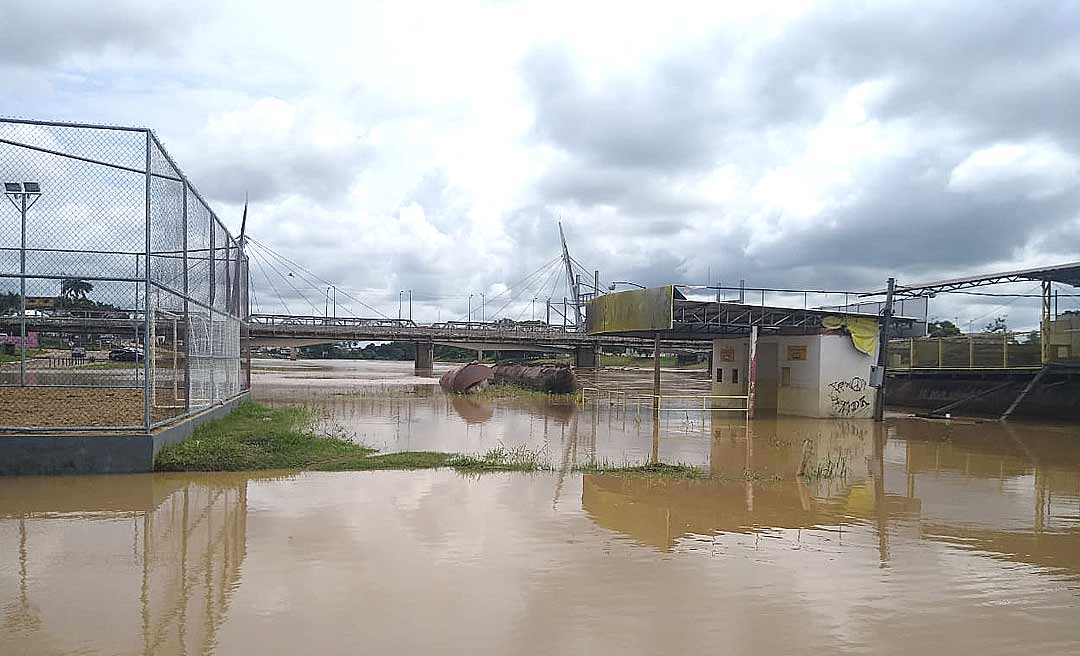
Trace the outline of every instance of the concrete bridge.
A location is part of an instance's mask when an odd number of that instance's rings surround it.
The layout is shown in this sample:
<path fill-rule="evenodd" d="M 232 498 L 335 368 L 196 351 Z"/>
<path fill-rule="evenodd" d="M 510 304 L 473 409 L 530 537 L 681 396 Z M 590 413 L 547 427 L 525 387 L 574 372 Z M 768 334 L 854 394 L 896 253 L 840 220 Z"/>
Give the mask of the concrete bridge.
<path fill-rule="evenodd" d="M 416 367 L 420 371 L 432 369 L 434 344 L 439 344 L 480 351 L 485 350 L 572 353 L 578 367 L 596 367 L 601 347 L 653 349 L 652 339 L 629 336 L 592 336 L 571 327 L 553 326 L 538 322 L 451 322 L 419 324 L 407 319 L 334 317 L 267 314 L 251 314 L 248 321 L 245 336 L 249 346 L 280 347 L 288 348 L 347 341 L 405 341 L 417 344 Z M 46 315 L 27 317 L 27 332 L 41 332 L 83 334 L 111 334 L 124 339 L 140 340 L 144 323 L 140 312 L 84 312 L 82 316 Z M 155 332 L 166 339 L 183 338 L 184 328 L 181 318 L 158 313 L 155 323 Z M 688 340 L 673 340 L 666 347 L 674 351 L 698 352 L 707 350 L 701 343 Z M 0 332 L 19 334 L 19 318 L 0 316 Z"/>

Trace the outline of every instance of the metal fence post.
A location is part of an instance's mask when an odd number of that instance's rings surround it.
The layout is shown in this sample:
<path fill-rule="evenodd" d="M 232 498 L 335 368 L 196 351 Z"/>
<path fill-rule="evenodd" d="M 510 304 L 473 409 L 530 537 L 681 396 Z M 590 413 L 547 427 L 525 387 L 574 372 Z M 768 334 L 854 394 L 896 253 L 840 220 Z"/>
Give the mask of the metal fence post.
<path fill-rule="evenodd" d="M 151 133 L 147 129 L 145 136 L 145 253 L 146 260 L 145 267 L 144 298 L 143 345 L 143 364 L 144 424 L 147 432 L 150 433 L 152 422 L 152 406 L 150 376 L 150 364 L 152 356 L 152 347 L 150 337 L 151 308 L 150 297 L 151 271 L 150 263 L 151 243 L 151 222 L 150 205 L 151 183 Z"/>
<path fill-rule="evenodd" d="M 213 212 L 207 208 L 209 215 L 209 254 L 210 276 L 208 322 L 208 351 L 207 355 L 209 362 L 208 370 L 209 378 L 209 402 L 212 406 L 217 396 L 216 389 L 215 374 L 216 358 L 214 350 L 214 307 L 216 292 L 216 270 L 215 259 L 216 255 L 215 226 L 216 222 Z"/>
<path fill-rule="evenodd" d="M 186 180 L 182 184 L 183 197 L 182 212 L 182 225 L 183 235 L 182 239 L 183 253 L 183 328 L 185 355 L 184 366 L 184 380 L 185 400 L 184 404 L 185 414 L 189 414 L 191 409 L 191 387 L 190 362 L 192 353 L 191 344 L 191 328 L 189 298 L 190 292 L 189 281 L 188 205 L 187 207 L 188 187 Z M 174 343 L 174 351 L 177 345 Z"/>

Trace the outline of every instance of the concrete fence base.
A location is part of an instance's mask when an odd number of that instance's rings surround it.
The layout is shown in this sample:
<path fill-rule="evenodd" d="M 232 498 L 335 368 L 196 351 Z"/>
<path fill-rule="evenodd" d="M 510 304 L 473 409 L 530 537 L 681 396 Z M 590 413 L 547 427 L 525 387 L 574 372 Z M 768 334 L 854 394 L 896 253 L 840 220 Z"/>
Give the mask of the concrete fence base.
<path fill-rule="evenodd" d="M 249 398 L 249 393 L 245 392 L 231 400 L 149 434 L 127 433 L 61 434 L 20 434 L 0 435 L 0 475 L 83 474 L 107 474 L 145 472 L 152 471 L 155 455 L 164 446 L 188 439 L 199 424 L 226 416 L 241 402 Z"/>

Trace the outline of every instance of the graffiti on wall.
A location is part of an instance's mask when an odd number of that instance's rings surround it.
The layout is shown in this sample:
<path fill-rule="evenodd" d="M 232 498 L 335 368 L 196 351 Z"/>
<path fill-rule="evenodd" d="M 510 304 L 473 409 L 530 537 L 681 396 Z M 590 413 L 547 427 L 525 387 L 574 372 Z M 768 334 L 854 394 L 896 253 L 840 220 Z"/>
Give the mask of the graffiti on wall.
<path fill-rule="evenodd" d="M 828 384 L 828 397 L 831 404 L 831 411 L 834 416 L 850 417 L 868 414 L 871 404 L 868 398 L 869 392 L 867 382 L 864 378 L 857 376 L 847 380 L 837 380 Z"/>

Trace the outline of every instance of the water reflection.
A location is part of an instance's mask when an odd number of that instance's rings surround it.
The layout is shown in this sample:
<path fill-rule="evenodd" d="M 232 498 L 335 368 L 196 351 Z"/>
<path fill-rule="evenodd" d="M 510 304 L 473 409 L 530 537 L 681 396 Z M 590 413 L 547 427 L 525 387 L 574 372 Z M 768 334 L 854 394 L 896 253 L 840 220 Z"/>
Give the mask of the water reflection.
<path fill-rule="evenodd" d="M 1068 426 L 890 420 L 883 426 L 868 421 L 692 419 L 638 420 L 634 413 L 521 400 L 452 399 L 409 383 L 371 395 L 281 388 L 281 403 L 316 397 L 329 417 L 400 447 L 472 451 L 498 442 L 548 445 L 556 473 L 464 476 L 452 471 L 309 473 L 249 477 L 229 474 L 0 479 L 0 653 L 219 654 L 266 650 L 278 653 L 555 653 L 589 651 L 626 654 L 705 652 L 754 653 L 1074 653 L 1080 634 L 1075 618 L 1080 584 L 1080 447 Z M 708 467 L 714 479 L 688 480 L 575 474 L 572 463 L 601 459 L 685 463 Z"/>
<path fill-rule="evenodd" d="M 139 653 L 204 654 L 213 652 L 217 630 L 227 614 L 231 592 L 238 583 L 245 551 L 247 477 L 232 475 L 174 476 L 139 475 L 135 476 L 70 477 L 0 479 L 0 589 L 10 601 L 3 607 L 2 635 L 5 653 Z"/>

